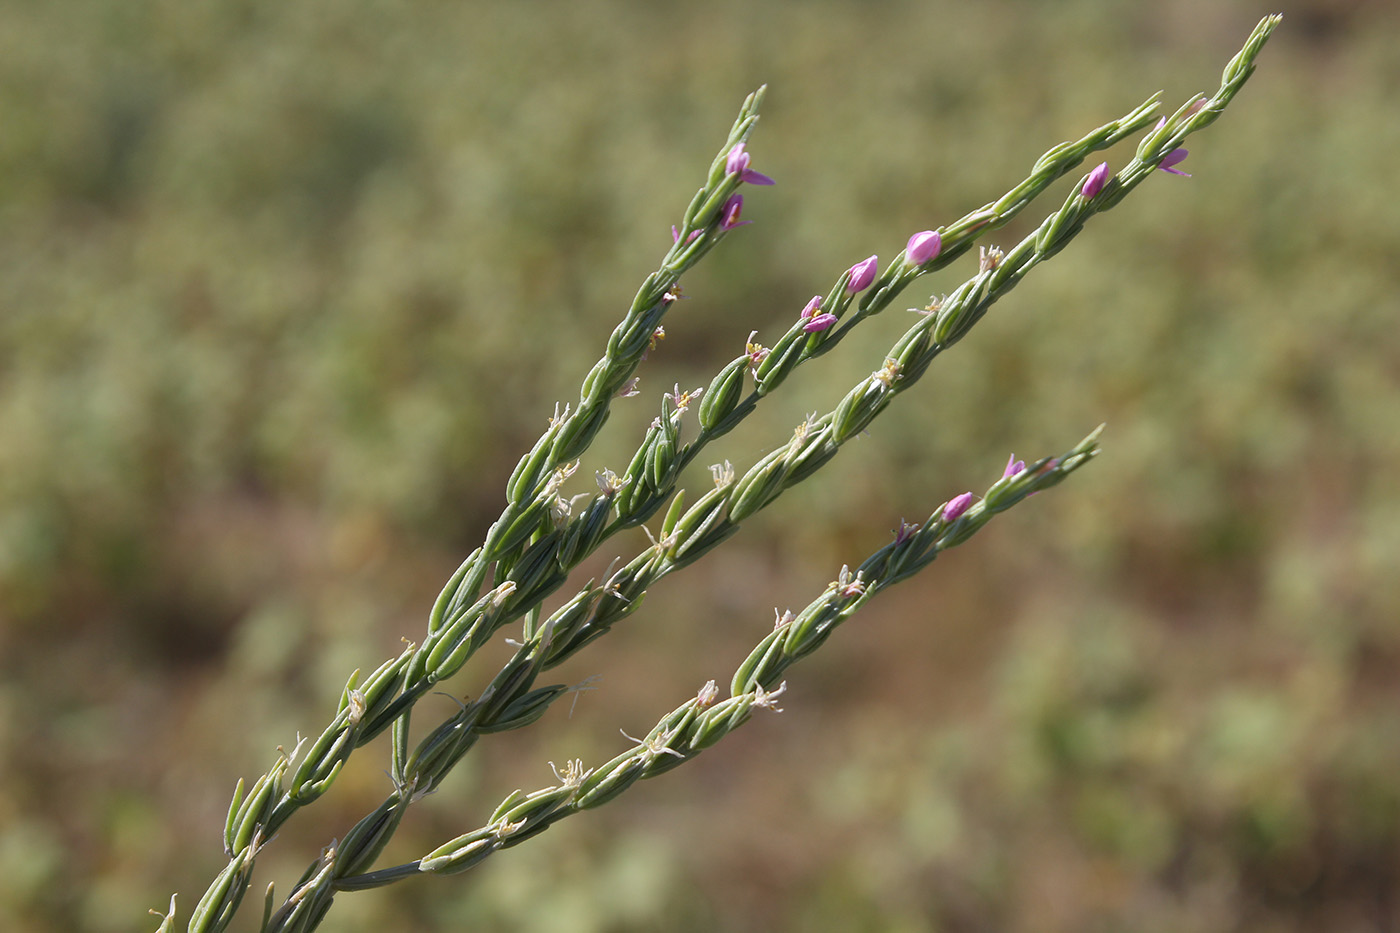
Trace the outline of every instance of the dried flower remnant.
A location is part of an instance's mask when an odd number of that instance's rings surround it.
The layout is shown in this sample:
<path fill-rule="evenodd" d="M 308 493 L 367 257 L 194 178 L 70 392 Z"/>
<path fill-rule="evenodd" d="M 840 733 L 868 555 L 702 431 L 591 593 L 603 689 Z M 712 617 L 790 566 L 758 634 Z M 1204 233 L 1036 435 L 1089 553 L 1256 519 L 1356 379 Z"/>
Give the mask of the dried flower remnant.
<path fill-rule="evenodd" d="M 754 339 L 759 331 L 754 330 L 750 334 L 746 346 L 746 354 L 748 358 L 751 372 L 756 373 L 759 367 L 770 354 L 769 348 L 765 347 Z"/>

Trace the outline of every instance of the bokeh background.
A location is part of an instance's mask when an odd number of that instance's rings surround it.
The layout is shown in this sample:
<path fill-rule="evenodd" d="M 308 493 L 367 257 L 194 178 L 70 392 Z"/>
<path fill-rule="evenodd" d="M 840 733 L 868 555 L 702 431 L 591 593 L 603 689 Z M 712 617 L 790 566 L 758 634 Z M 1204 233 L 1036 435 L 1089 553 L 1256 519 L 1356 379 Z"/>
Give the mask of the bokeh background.
<path fill-rule="evenodd" d="M 804 605 L 840 568 L 881 545 L 897 522 L 998 476 L 1007 454 L 1047 456 L 1108 421 L 1102 458 L 873 606 L 791 676 L 784 714 L 762 717 L 703 757 L 472 871 L 340 898 L 325 930 L 1383 931 L 1400 929 L 1400 253 L 1397 12 L 1389 2 L 1013 2 L 478 2 L 202 0 L 12 0 L 0 7 L 0 929 L 41 933 L 152 929 L 145 911 L 179 890 L 183 917 L 223 862 L 218 835 L 235 778 L 257 776 L 297 734 L 320 731 L 350 670 L 373 667 L 420 633 L 437 589 L 499 511 L 508 470 L 597 356 L 605 334 L 656 259 L 746 93 L 766 81 L 771 91 L 750 151 L 779 186 L 750 192 L 743 227 L 684 282 L 688 298 L 570 491 L 587 491 L 594 469 L 621 469 L 667 387 L 703 385 L 754 329 L 769 340 L 845 266 L 998 197 L 1049 147 L 1123 113 L 1161 86 L 1170 105 L 1216 85 L 1221 68 L 1263 12 L 1287 13 L 1254 78 L 1222 120 L 1191 142 L 1191 180 L 1160 175 L 1039 269 L 858 444 L 688 572 L 657 586 L 643 610 L 558 673 L 565 683 L 600 678 L 529 731 L 485 739 L 448 787 L 411 813 L 385 861 L 410 859 L 485 819 L 503 794 L 552 782 L 548 761 L 603 760 L 712 676 L 723 682 L 780 607 Z M 785 389 L 715 455 L 745 466 L 871 369 L 908 319 L 894 310 Z M 378 742 L 265 850 L 256 884 L 288 882 L 389 789 Z M 996 240 L 1009 247 L 1063 197 L 1068 180 Z M 909 292 L 911 306 L 962 281 L 972 258 Z M 490 672 L 482 665 L 451 684 L 470 695 Z M 614 540 L 605 560 L 645 545 L 639 533 Z"/>

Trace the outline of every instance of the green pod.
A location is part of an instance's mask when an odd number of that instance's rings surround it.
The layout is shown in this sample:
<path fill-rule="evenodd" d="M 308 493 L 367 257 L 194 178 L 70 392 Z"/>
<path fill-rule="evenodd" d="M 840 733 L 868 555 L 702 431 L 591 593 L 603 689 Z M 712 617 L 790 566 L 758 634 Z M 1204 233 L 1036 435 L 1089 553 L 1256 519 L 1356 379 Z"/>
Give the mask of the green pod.
<path fill-rule="evenodd" d="M 250 856 L 246 848 L 240 850 L 219 874 L 194 908 L 188 927 L 188 933 L 216 933 L 226 928 L 249 885 L 248 873 L 245 869 Z"/>
<path fill-rule="evenodd" d="M 929 332 L 933 321 L 926 317 L 918 325 L 909 329 L 893 347 L 889 355 L 899 365 L 901 376 L 919 358 L 928 350 L 931 340 Z"/>
<path fill-rule="evenodd" d="M 517 505 L 526 500 L 533 498 L 550 466 L 549 457 L 560 423 L 554 423 L 540 438 L 529 452 L 520 459 L 507 484 L 507 499 L 510 504 Z"/>
<path fill-rule="evenodd" d="M 278 789 L 280 770 L 275 769 L 259 777 L 253 786 L 234 820 L 236 827 L 232 839 L 228 840 L 230 849 L 236 853 L 245 851 L 252 839 L 258 826 L 266 822 L 266 818 L 272 807 L 272 797 Z"/>
<path fill-rule="evenodd" d="M 598 495 L 593 498 L 585 512 L 573 520 L 565 530 L 557 554 L 558 565 L 563 569 L 570 569 L 590 554 L 600 542 L 607 527 L 613 505 L 612 496 Z"/>
<path fill-rule="evenodd" d="M 447 660 L 465 645 L 471 650 L 469 633 L 473 631 L 491 606 L 496 596 L 495 591 L 490 591 L 482 596 L 473 604 L 459 613 L 442 631 L 426 654 L 423 664 L 425 672 L 435 680 L 444 680 L 458 670 Z"/>
<path fill-rule="evenodd" d="M 300 785 L 312 779 L 312 774 L 321 769 L 323 761 L 336 750 L 344 747 L 346 734 L 349 730 L 349 708 L 343 708 L 312 745 L 306 750 L 301 763 L 294 772 L 289 784 L 293 797 Z"/>
<path fill-rule="evenodd" d="M 703 430 L 712 431 L 730 415 L 736 408 L 743 392 L 744 374 L 750 363 L 749 356 L 743 355 L 733 360 L 722 369 L 712 381 L 701 399 L 698 412 L 698 422 Z"/>
<path fill-rule="evenodd" d="M 697 751 L 707 748 L 721 739 L 747 720 L 751 712 L 754 697 L 746 693 L 728 698 L 705 711 L 698 717 L 694 727 L 691 731 L 690 746 Z"/>
<path fill-rule="evenodd" d="M 573 793 L 573 787 L 557 786 L 537 791 L 525 796 L 498 817 L 493 818 L 492 823 L 502 821 L 508 824 L 526 823 L 526 825 L 512 834 L 511 839 L 505 846 L 512 845 L 518 834 L 527 832 L 529 824 L 536 823 L 547 817 L 561 806 L 567 804 Z"/>
<path fill-rule="evenodd" d="M 643 776 L 645 772 L 645 764 L 641 757 L 629 752 L 604 766 L 592 775 L 579 787 L 574 804 L 577 809 L 584 810 L 599 806 L 615 798 Z"/>
<path fill-rule="evenodd" d="M 496 716 L 488 719 L 477 727 L 476 731 L 482 733 L 502 732 L 520 728 L 531 724 L 538 720 L 556 699 L 570 690 L 567 686 L 555 684 L 533 690 L 519 697 L 510 703 Z"/>
<path fill-rule="evenodd" d="M 789 461 L 786 483 L 790 485 L 796 484 L 814 473 L 837 454 L 840 448 L 828 435 L 828 429 L 824 429 L 821 433 L 809 439 L 800 452 Z"/>
<path fill-rule="evenodd" d="M 737 523 L 756 512 L 774 499 L 782 490 L 786 475 L 783 457 L 787 453 L 787 448 L 781 448 L 764 457 L 736 483 L 731 498 L 729 513 L 730 520 Z"/>
<path fill-rule="evenodd" d="M 532 501 L 508 527 L 494 544 L 493 550 L 496 555 L 507 555 L 542 527 L 546 526 L 551 503 L 547 497 L 540 497 Z"/>
<path fill-rule="evenodd" d="M 666 534 L 674 534 L 677 539 L 676 557 L 682 555 L 693 543 L 695 539 L 704 535 L 713 527 L 724 519 L 728 499 L 727 488 L 717 487 L 700 498 L 697 502 L 666 529 Z"/>
<path fill-rule="evenodd" d="M 633 503 L 640 494 L 640 488 L 644 482 L 643 477 L 648 473 L 648 458 L 652 447 L 660 433 L 660 427 L 649 427 L 640 446 L 635 453 L 624 476 L 626 482 L 618 491 L 614 499 L 619 516 L 627 516 Z"/>
<path fill-rule="evenodd" d="M 609 417 L 611 409 L 607 399 L 596 402 L 581 405 L 580 409 L 566 423 L 555 440 L 551 454 L 552 461 L 556 463 L 566 463 L 575 459 L 588 448 Z"/>
<path fill-rule="evenodd" d="M 750 693 L 759 681 L 761 673 L 771 664 L 774 659 L 781 656 L 782 646 L 786 633 L 784 629 L 777 629 L 768 634 L 754 649 L 736 671 L 730 686 L 731 695 L 735 696 Z"/>
<path fill-rule="evenodd" d="M 223 842 L 225 854 L 230 856 L 234 854 L 233 844 L 235 836 L 236 820 L 241 812 L 241 806 L 245 787 L 244 781 L 241 777 L 237 781 L 235 791 L 231 800 L 227 815 Z"/>
<path fill-rule="evenodd" d="M 769 393 L 785 380 L 801 361 L 808 344 L 807 336 L 797 325 L 782 337 L 759 366 L 755 374 L 755 381 L 759 395 L 765 395 Z"/>
<path fill-rule="evenodd" d="M 884 393 L 879 383 L 871 378 L 867 378 L 853 388 L 838 405 L 833 420 L 832 439 L 835 444 L 839 445 L 864 430 L 877 411 L 877 406 Z"/>
<path fill-rule="evenodd" d="M 712 184 L 710 193 L 694 216 L 686 218 L 689 226 L 702 228 L 710 226 L 714 221 L 725 203 L 738 187 L 741 179 L 736 175 L 722 175 L 717 184 Z"/>
<path fill-rule="evenodd" d="M 651 488 L 660 494 L 666 489 L 672 477 L 677 458 L 676 437 L 672 432 L 669 436 L 661 435 L 653 446 L 648 459 L 649 470 L 646 478 Z"/>
<path fill-rule="evenodd" d="M 479 714 L 477 706 L 473 704 L 465 711 L 438 725 L 418 745 L 409 755 L 404 767 L 404 774 L 411 781 L 416 781 L 418 789 L 426 789 L 435 785 L 472 746 L 476 739 L 475 725 Z"/>
<path fill-rule="evenodd" d="M 371 813 L 360 820 L 346 835 L 337 847 L 335 865 L 332 876 L 337 879 L 364 873 L 370 869 L 392 837 L 407 807 L 405 802 L 395 796 L 386 799 Z"/>
<path fill-rule="evenodd" d="M 419 861 L 419 871 L 441 875 L 456 874 L 467 870 L 485 859 L 495 851 L 499 843 L 493 827 L 487 826 L 456 838 L 431 852 Z"/>

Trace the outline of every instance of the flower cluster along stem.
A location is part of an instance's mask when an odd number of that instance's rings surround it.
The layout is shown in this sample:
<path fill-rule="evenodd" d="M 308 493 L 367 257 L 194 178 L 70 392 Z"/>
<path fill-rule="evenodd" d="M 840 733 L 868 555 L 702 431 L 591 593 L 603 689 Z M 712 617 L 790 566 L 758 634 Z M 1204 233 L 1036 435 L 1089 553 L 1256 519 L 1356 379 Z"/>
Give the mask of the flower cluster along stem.
<path fill-rule="evenodd" d="M 507 485 L 505 507 L 480 544 L 455 571 L 432 608 L 424 638 L 366 676 L 350 675 L 332 721 L 313 739 L 300 741 L 252 784 L 237 783 L 222 839 L 229 862 L 197 904 L 187 928 L 193 933 L 224 931 L 244 899 L 259 849 L 293 814 L 328 790 L 355 749 L 390 729 L 392 792 L 315 861 L 276 910 L 270 886 L 264 900 L 263 933 L 313 930 L 337 894 L 421 874 L 459 872 L 570 814 L 611 800 L 636 781 L 675 767 L 747 720 L 753 708 L 772 704 L 785 668 L 810 652 L 876 593 L 920 570 L 941 551 L 967 539 L 997 512 L 1066 477 L 1096 453 L 1096 433 L 1060 458 L 1007 474 L 975 505 L 968 494 L 944 504 L 921 527 L 907 526 L 894 541 L 765 638 L 735 675 L 725 702 L 708 689 L 664 718 L 637 748 L 594 770 L 571 766 L 553 788 L 509 797 L 485 825 L 409 865 L 375 871 L 374 865 L 411 804 L 436 788 L 483 735 L 530 725 L 570 689 L 562 684 L 536 686 L 537 679 L 639 609 L 650 587 L 736 534 L 743 521 L 822 468 L 850 438 L 859 434 L 1035 266 L 1064 248 L 1093 216 L 1114 206 L 1158 168 L 1180 174 L 1181 142 L 1217 118 L 1247 79 L 1278 17 L 1267 17 L 1227 68 L 1214 96 L 1193 98 L 1146 133 L 1133 159 L 1115 175 L 1099 165 L 1037 229 L 1007 252 L 983 246 L 978 271 L 945 298 L 932 302 L 890 348 L 880 365 L 825 415 L 811 417 L 740 475 L 727 464 L 712 468 L 716 485 L 687 507 L 679 476 L 712 442 L 741 423 L 799 367 L 831 350 L 858 323 L 885 310 L 914 279 L 947 266 L 1094 154 L 1148 127 L 1157 113 L 1159 94 L 1121 118 L 1041 155 L 1027 178 L 998 199 L 935 231 L 922 231 L 881 272 L 873 255 L 840 274 L 826 295 L 816 297 L 770 350 L 752 342 L 703 389 L 669 392 L 625 471 L 599 473 L 599 492 L 579 509 L 561 491 L 611 413 L 613 399 L 633 393 L 635 374 L 679 292 L 680 277 L 743 222 L 741 185 L 774 183 L 752 167 L 746 148 L 765 89 L 750 95 L 674 232 L 670 249 L 640 288 L 581 387 L 577 407 L 564 407 L 519 462 Z M 414 742 L 411 712 L 433 686 L 455 675 L 503 626 L 525 620 L 514 655 L 480 692 Z M 583 560 L 619 531 L 646 523 L 664 506 L 668 508 L 652 543 L 602 580 L 591 580 L 545 618 L 541 606 Z M 698 434 L 682 442 L 684 416 L 697 407 Z M 160 930 L 174 923 L 174 902 Z"/>
<path fill-rule="evenodd" d="M 637 781 L 657 776 L 685 763 L 748 721 L 756 709 L 777 709 L 776 700 L 787 688 L 782 678 L 788 668 L 820 647 L 836 629 L 879 593 L 915 574 L 944 551 L 966 541 L 998 514 L 1037 492 L 1057 484 L 1097 454 L 1097 430 L 1065 454 L 1037 462 L 1028 469 L 997 481 L 977 503 L 949 520 L 942 505 L 921 525 L 902 527 L 895 541 L 869 556 L 852 575 L 847 568 L 799 613 L 781 613 L 771 632 L 761 639 L 732 675 L 729 698 L 721 701 L 714 680 L 665 716 L 631 748 L 592 770 L 571 761 L 558 783 L 527 794 L 518 790 L 506 797 L 482 826 L 452 839 L 417 860 L 380 871 L 339 879 L 337 889 L 356 890 L 385 885 L 417 873 L 456 874 L 474 867 L 496 852 L 524 841 L 562 819 L 616 799 Z"/>

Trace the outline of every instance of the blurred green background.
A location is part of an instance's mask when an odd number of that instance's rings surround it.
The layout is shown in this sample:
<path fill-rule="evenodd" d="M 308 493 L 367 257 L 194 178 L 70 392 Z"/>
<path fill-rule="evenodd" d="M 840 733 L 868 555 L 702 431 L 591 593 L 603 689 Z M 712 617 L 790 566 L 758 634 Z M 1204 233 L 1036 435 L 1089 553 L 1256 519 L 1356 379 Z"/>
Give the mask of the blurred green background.
<path fill-rule="evenodd" d="M 425 879 L 339 899 L 325 930 L 1383 931 L 1400 929 L 1400 297 L 1398 15 L 1390 2 L 810 2 L 479 2 L 199 0 L 8 0 L 0 14 L 0 928 L 13 931 L 136 930 L 178 889 L 184 918 L 223 861 L 218 835 L 235 778 L 257 776 L 298 733 L 319 732 L 350 669 L 372 667 L 419 635 L 437 589 L 499 511 L 507 472 L 599 353 L 606 332 L 656 260 L 746 93 L 766 81 L 771 91 L 750 151 L 779 186 L 749 192 L 743 227 L 690 276 L 664 340 L 569 491 L 587 491 L 593 470 L 622 467 L 667 387 L 700 385 L 757 330 L 768 341 L 844 267 L 999 196 L 1049 147 L 1124 113 L 1160 86 L 1170 107 L 1217 78 L 1260 15 L 1282 8 L 1287 18 L 1231 111 L 1190 144 L 1192 180 L 1160 175 L 1037 271 L 858 444 L 688 572 L 657 586 L 641 613 L 560 671 L 563 681 L 601 680 L 527 732 L 485 739 L 447 787 L 410 814 L 386 860 L 411 858 L 485 819 L 503 794 L 552 782 L 547 761 L 602 761 L 712 676 L 723 682 L 780 607 L 800 606 L 908 518 L 999 475 L 1007 454 L 1047 456 L 1107 420 L 1103 457 L 879 602 L 792 675 L 783 715 L 762 717 L 696 762 L 453 879 Z M 892 310 L 776 397 L 714 456 L 746 465 L 873 368 L 909 317 Z M 389 789 L 379 742 L 265 851 L 256 883 L 281 887 Z M 1009 247 L 1069 190 L 1066 181 L 996 241 Z M 919 305 L 975 268 L 968 259 L 906 296 Z M 637 534 L 614 540 L 601 562 L 645 545 Z M 459 694 L 480 690 L 485 665 L 452 682 Z"/>

